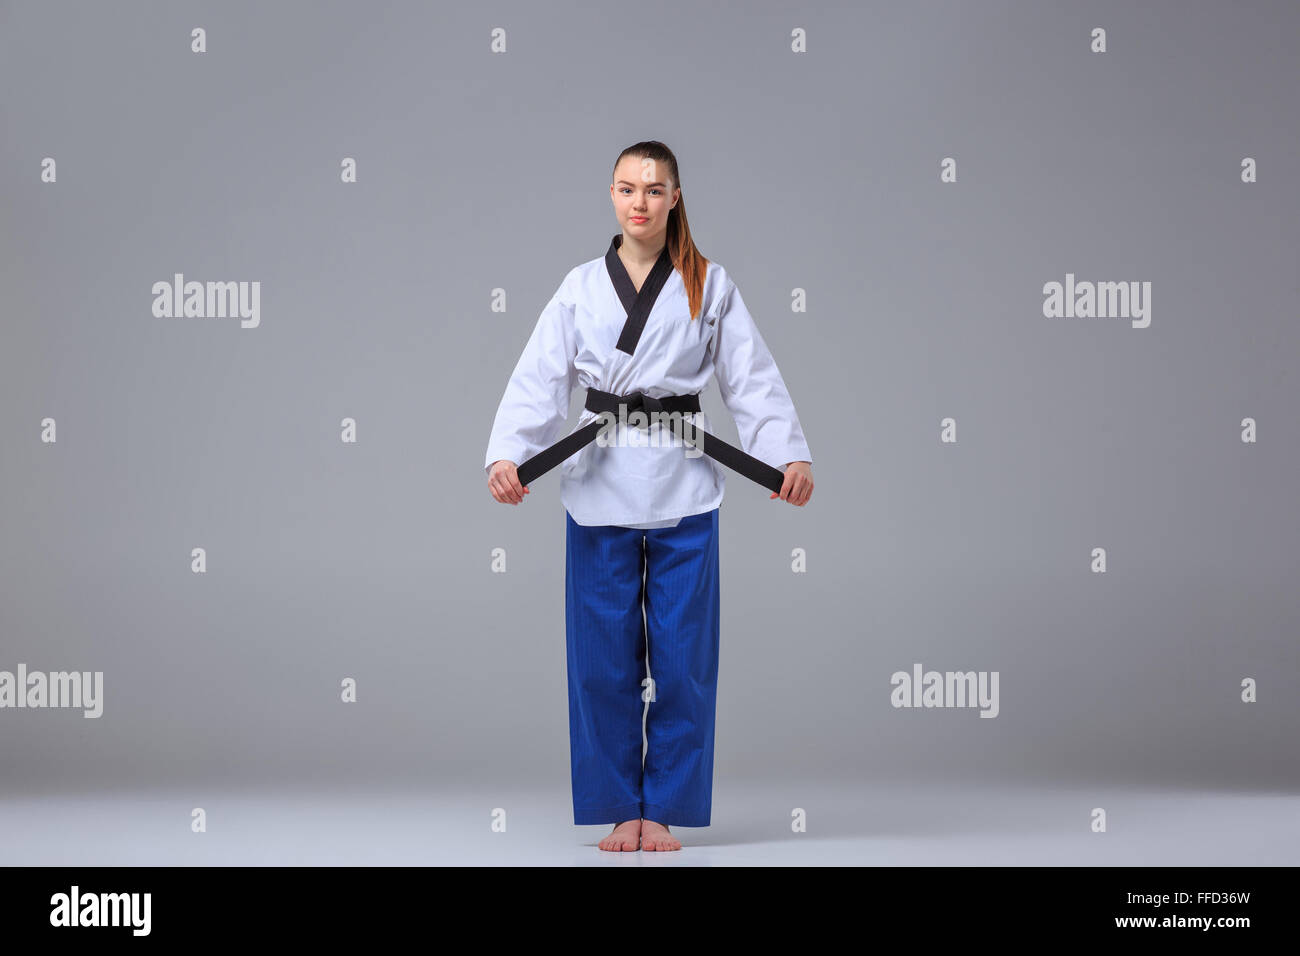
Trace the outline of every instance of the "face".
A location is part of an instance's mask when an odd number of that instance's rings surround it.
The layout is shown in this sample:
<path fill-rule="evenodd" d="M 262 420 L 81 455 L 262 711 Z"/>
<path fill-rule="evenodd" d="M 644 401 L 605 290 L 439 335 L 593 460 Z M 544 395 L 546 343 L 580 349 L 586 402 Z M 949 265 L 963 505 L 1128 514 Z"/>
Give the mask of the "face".
<path fill-rule="evenodd" d="M 626 155 L 617 165 L 611 191 L 615 213 L 625 235 L 642 240 L 652 240 L 666 233 L 669 209 L 676 205 L 681 191 L 669 181 L 667 168 L 651 159 Z"/>

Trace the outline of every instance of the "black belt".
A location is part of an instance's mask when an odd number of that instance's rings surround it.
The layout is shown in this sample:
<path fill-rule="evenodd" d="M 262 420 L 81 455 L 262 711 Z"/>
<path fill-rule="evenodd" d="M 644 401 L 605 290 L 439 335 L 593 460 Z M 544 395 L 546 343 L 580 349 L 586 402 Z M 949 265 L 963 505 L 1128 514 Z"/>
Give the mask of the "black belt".
<path fill-rule="evenodd" d="M 784 473 L 671 413 L 693 413 L 701 410 L 698 394 L 668 396 L 658 399 L 636 392 L 623 397 L 589 387 L 584 407 L 591 411 L 618 414 L 619 405 L 625 404 L 628 416 L 634 411 L 670 413 L 666 419 L 675 434 L 722 464 L 776 493 L 780 493 L 784 480 Z M 520 484 L 526 486 L 595 440 L 604 421 L 598 417 L 591 422 L 519 465 L 516 470 Z"/>

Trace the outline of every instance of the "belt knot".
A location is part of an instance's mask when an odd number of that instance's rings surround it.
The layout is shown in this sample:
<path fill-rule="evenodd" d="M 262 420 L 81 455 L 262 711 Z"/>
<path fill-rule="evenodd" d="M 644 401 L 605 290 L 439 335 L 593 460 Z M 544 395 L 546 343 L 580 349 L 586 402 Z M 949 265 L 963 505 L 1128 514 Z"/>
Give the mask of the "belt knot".
<path fill-rule="evenodd" d="M 662 412 L 663 406 L 662 401 L 638 391 L 622 396 L 629 414 L 639 410 L 649 413 Z"/>

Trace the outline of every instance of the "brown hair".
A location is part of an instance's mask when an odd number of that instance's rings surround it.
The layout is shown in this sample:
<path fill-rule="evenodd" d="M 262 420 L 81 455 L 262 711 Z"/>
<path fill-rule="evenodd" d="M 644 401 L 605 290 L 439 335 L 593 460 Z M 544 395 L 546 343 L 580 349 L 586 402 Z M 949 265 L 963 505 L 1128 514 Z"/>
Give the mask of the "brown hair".
<path fill-rule="evenodd" d="M 666 246 L 673 265 L 681 275 L 687 292 L 689 316 L 693 321 L 701 309 L 704 281 L 706 276 L 708 261 L 697 249 L 691 236 L 685 209 L 684 192 L 674 207 L 669 210 L 666 240 Z M 624 149 L 616 159 L 614 169 L 624 157 L 630 156 L 640 159 L 651 159 L 657 168 L 666 167 L 668 178 L 676 188 L 681 185 L 676 158 L 667 145 L 659 141 L 642 141 Z M 663 173 L 655 173 L 662 179 Z"/>

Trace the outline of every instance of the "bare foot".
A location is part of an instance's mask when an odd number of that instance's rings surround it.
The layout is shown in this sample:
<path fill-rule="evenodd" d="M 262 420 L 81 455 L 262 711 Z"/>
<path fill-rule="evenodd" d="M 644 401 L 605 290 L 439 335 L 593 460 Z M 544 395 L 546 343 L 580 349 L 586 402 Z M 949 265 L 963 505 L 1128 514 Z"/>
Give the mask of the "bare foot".
<path fill-rule="evenodd" d="M 638 849 L 638 843 L 641 831 L 641 820 L 634 819 L 618 824 L 610 835 L 600 841 L 598 845 L 601 850 L 616 851 L 634 851 Z"/>
<path fill-rule="evenodd" d="M 641 835 L 642 849 L 649 851 L 663 851 L 680 850 L 682 844 L 669 831 L 666 826 L 643 818 L 641 822 Z"/>

